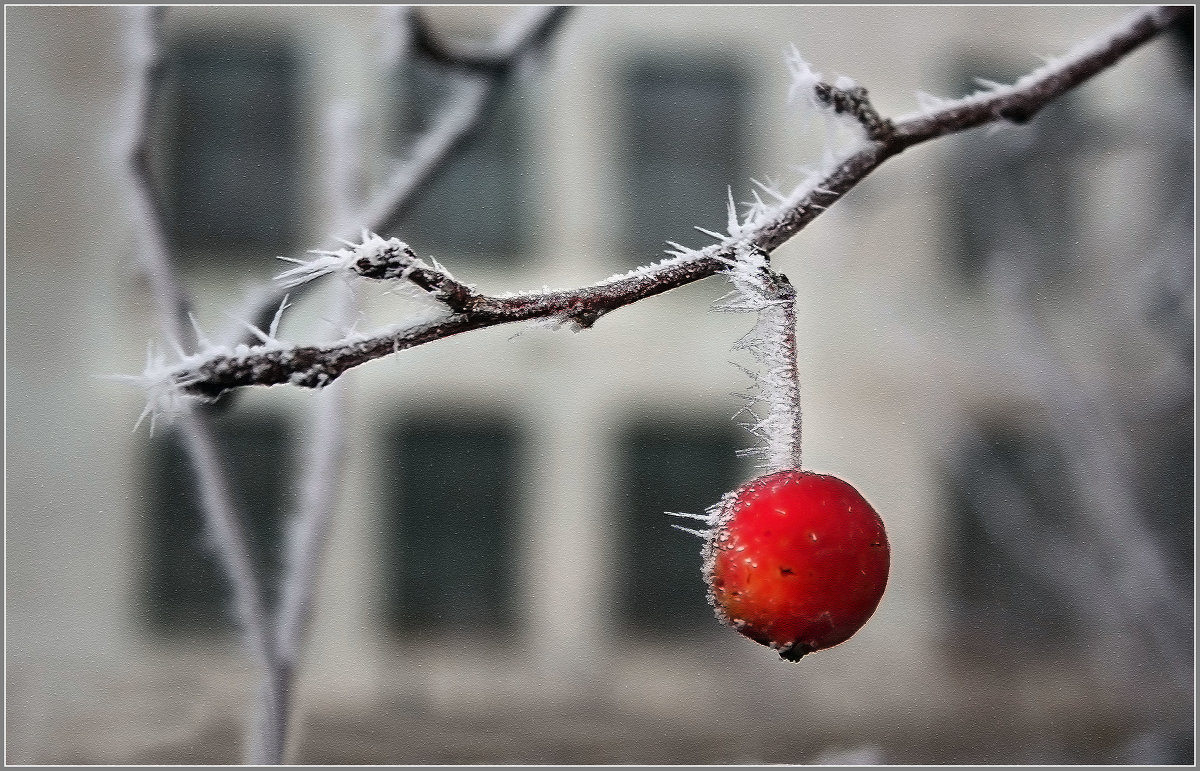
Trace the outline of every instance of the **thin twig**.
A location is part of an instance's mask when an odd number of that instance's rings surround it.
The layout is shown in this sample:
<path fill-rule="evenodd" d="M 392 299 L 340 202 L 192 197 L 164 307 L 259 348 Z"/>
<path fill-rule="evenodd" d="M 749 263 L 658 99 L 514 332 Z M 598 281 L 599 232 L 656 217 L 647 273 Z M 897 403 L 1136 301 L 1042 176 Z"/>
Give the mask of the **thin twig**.
<path fill-rule="evenodd" d="M 211 399 L 240 386 L 288 383 L 308 387 L 324 387 L 346 370 L 385 355 L 472 330 L 534 319 L 552 319 L 586 328 L 611 311 L 719 273 L 748 246 L 767 255 L 789 240 L 885 161 L 919 143 L 993 122 L 1030 116 L 1048 102 L 1101 71 L 1169 27 L 1188 9 L 1181 6 L 1140 9 L 1112 30 L 1008 86 L 947 103 L 938 110 L 894 121 L 881 138 L 865 140 L 814 183 L 802 185 L 775 208 L 757 204 L 743 222 L 733 222 L 719 243 L 695 251 L 678 247 L 673 258 L 579 289 L 496 297 L 473 293 L 462 303 L 450 306 L 451 314 L 437 320 L 326 346 L 258 347 L 220 352 L 186 361 L 167 375 L 186 392 Z"/>
<path fill-rule="evenodd" d="M 506 75 L 518 61 L 514 53 L 520 49 L 531 49 L 541 46 L 550 36 L 569 10 L 568 5 L 544 9 L 537 20 L 515 38 L 514 42 L 494 44 L 484 50 L 450 49 L 436 37 L 419 11 L 410 6 L 408 16 L 411 44 L 416 52 L 429 60 L 450 68 L 495 76 Z"/>
<path fill-rule="evenodd" d="M 1010 266 L 1000 263 L 989 279 L 989 291 L 995 299 L 1010 339 L 1020 341 L 1007 358 L 1013 363 L 1006 371 L 1023 380 L 1029 393 L 1040 403 L 1054 407 L 1045 411 L 1047 429 L 1064 451 L 1065 467 L 1083 504 L 1079 509 L 1087 524 L 1083 529 L 1095 556 L 1104 566 L 1101 591 L 1085 575 L 1060 577 L 1058 581 L 1082 585 L 1081 593 L 1092 592 L 1092 613 L 1099 603 L 1110 607 L 1120 619 L 1139 628 L 1168 661 L 1168 671 L 1181 672 L 1190 658 L 1189 592 L 1175 580 L 1165 554 L 1144 521 L 1136 515 L 1140 508 L 1129 482 L 1134 452 L 1112 411 L 1113 398 L 1106 398 L 1104 384 L 1070 377 L 1063 360 L 1037 352 L 1053 350 L 1044 329 L 1025 311 L 1035 290 Z M 1046 566 L 1069 564 L 1061 561 L 1047 561 Z M 1138 308 L 1135 300 L 1123 307 Z"/>
<path fill-rule="evenodd" d="M 260 745 L 272 752 L 273 762 L 282 762 L 293 709 L 292 696 L 304 636 L 310 624 L 318 576 L 332 525 L 341 472 L 346 460 L 346 415 L 348 400 L 345 390 L 336 384 L 318 394 L 306 440 L 302 465 L 303 485 L 298 505 L 287 530 L 282 582 L 275 628 L 278 665 L 272 672 L 273 696 L 278 700 L 273 722 L 263 722 Z M 361 154 L 358 149 L 358 127 L 351 106 L 335 105 L 331 115 L 327 141 L 334 171 L 329 188 L 332 209 L 339 218 L 349 210 L 355 176 L 361 165 Z M 352 286 L 341 286 L 332 306 L 333 322 L 338 335 L 351 325 L 357 309 Z"/>
<path fill-rule="evenodd" d="M 160 40 L 165 8 L 136 7 L 127 11 L 131 16 L 130 48 L 135 56 L 130 92 L 133 96 L 128 155 L 131 197 L 134 207 L 134 220 L 142 246 L 137 250 L 138 261 L 148 281 L 163 334 L 183 350 L 191 349 L 199 342 L 189 322 L 190 298 L 173 271 L 163 226 L 164 222 L 152 180 L 149 146 L 150 119 L 164 79 Z M 273 691 L 276 680 L 268 675 L 280 669 L 260 580 L 252 558 L 242 516 L 234 504 L 228 470 L 223 466 L 210 417 L 187 403 L 180 406 L 179 425 L 185 448 L 195 472 L 202 512 L 232 592 L 235 615 L 250 652 L 267 675 L 265 689 Z M 262 700 L 262 708 L 250 715 L 252 737 L 260 735 L 259 725 L 277 721 L 279 700 L 272 695 Z M 247 758 L 252 762 L 267 762 L 276 757 L 272 749 L 251 741 Z"/>
<path fill-rule="evenodd" d="M 855 86 L 848 88 L 840 88 L 824 82 L 819 82 L 814 85 L 814 95 L 821 102 L 832 108 L 835 112 L 851 114 L 862 125 L 869 139 L 886 142 L 890 139 L 895 130 L 894 124 L 881 116 L 870 102 L 867 89 L 861 86 Z"/>
<path fill-rule="evenodd" d="M 149 281 L 163 334 L 182 346 L 188 340 L 186 319 L 180 317 L 189 304 L 185 291 L 175 278 L 161 225 L 161 217 L 152 192 L 147 155 L 147 123 L 161 78 L 161 67 L 158 37 L 163 14 L 161 9 L 137 7 L 128 9 L 132 23 L 130 47 L 141 60 L 136 62 L 131 91 L 135 100 L 129 146 L 130 189 L 135 205 L 135 224 L 143 244 L 137 251 L 138 262 Z M 234 505 L 225 469 L 221 466 L 211 425 L 206 417 L 182 404 L 181 432 L 197 473 L 203 513 L 218 546 L 218 554 L 230 580 L 238 619 L 254 654 L 264 663 L 271 658 L 265 610 L 259 582 L 254 570 L 241 518 Z"/>
<path fill-rule="evenodd" d="M 149 140 L 149 131 L 157 101 L 162 91 L 165 71 L 161 42 L 162 27 L 167 9 L 161 6 L 130 8 L 131 21 L 128 47 L 132 55 L 134 71 L 128 90 L 131 100 L 127 161 L 131 182 L 130 197 L 141 243 L 138 254 L 142 271 L 148 281 L 163 332 L 169 340 L 189 352 L 193 351 L 196 341 L 189 319 L 191 303 L 171 267 L 164 225 L 164 217 L 159 197 L 155 194 Z"/>

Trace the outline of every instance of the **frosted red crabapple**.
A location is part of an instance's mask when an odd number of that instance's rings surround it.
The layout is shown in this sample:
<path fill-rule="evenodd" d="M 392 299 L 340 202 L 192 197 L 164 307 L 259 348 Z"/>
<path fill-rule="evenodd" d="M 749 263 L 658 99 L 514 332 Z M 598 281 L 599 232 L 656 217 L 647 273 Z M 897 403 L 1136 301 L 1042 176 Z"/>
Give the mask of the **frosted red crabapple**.
<path fill-rule="evenodd" d="M 890 565 L 890 549 L 882 521 L 870 504 L 851 485 L 836 477 L 791 468 L 757 478 L 727 495 L 718 506 L 704 552 L 704 575 L 717 616 L 744 635 L 779 652 L 784 659 L 795 661 L 808 653 L 843 643 L 863 626 L 878 606 L 887 582 Z"/>

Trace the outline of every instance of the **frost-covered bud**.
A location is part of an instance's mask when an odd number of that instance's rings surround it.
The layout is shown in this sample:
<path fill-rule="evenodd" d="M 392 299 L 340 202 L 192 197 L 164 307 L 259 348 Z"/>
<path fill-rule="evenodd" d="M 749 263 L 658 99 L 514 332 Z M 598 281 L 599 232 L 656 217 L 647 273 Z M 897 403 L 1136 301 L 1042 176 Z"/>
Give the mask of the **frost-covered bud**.
<path fill-rule="evenodd" d="M 341 271 L 347 271 L 367 278 L 380 279 L 403 279 L 416 268 L 430 268 L 421 261 L 406 243 L 395 238 L 385 239 L 377 235 L 364 232 L 360 244 L 345 242 L 347 247 L 333 251 L 315 250 L 311 253 L 319 255 L 316 259 L 306 261 L 283 257 L 278 258 L 298 265 L 274 278 L 286 286 L 294 287 L 325 275 Z"/>

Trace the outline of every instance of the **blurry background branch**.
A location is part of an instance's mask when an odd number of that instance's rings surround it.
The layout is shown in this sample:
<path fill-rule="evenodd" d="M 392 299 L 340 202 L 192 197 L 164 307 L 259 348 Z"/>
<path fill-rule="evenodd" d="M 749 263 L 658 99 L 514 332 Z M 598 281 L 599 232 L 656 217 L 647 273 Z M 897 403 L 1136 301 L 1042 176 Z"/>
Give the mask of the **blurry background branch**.
<path fill-rule="evenodd" d="M 148 131 L 156 88 L 161 85 L 161 29 L 165 8 L 138 7 L 126 10 L 130 17 L 129 48 L 135 64 L 131 86 L 134 102 L 129 137 L 128 160 L 136 229 L 141 244 L 137 250 L 138 263 L 148 282 L 163 336 L 181 346 L 194 339 L 189 335 L 190 300 L 172 268 L 161 212 L 150 175 Z M 219 545 L 217 550 L 233 590 L 235 611 L 252 654 L 264 668 L 274 659 L 268 620 L 261 584 L 253 564 L 241 514 L 234 505 L 227 473 L 208 420 L 191 405 L 181 405 L 180 425 L 194 466 L 208 530 Z"/>
<path fill-rule="evenodd" d="M 310 437 L 311 457 L 304 465 L 309 474 L 283 550 L 287 556 L 279 606 L 268 608 L 262 578 L 254 565 L 243 514 L 233 501 L 227 460 L 218 451 L 210 415 L 189 404 L 181 406 L 180 428 L 195 471 L 204 518 L 233 593 L 239 626 L 263 674 L 258 704 L 249 716 L 248 762 L 277 764 L 284 761 L 296 668 L 336 494 L 335 482 L 343 453 L 343 398 L 333 392 L 319 403 Z M 351 171 L 359 162 L 355 153 L 344 149 L 354 143 L 353 132 L 344 122 L 330 132 L 342 184 L 335 184 L 333 209 L 348 222 L 381 224 L 400 214 L 484 119 L 503 79 L 514 66 L 546 44 L 565 15 L 566 8 L 546 8 L 527 11 L 498 36 L 483 77 L 448 102 L 439 123 L 420 140 L 412 157 L 360 212 L 348 206 Z M 134 55 L 132 124 L 129 128 L 128 165 L 139 236 L 138 260 L 148 281 L 163 334 L 184 356 L 202 342 L 191 315 L 191 300 L 172 267 L 164 214 L 153 180 L 150 124 L 163 87 L 162 35 L 166 9 L 162 7 L 130 8 L 130 48 Z M 418 40 L 429 36 L 416 10 L 410 8 L 404 16 Z M 352 325 L 352 302 L 347 298 L 334 313 L 342 330 Z M 261 308 L 275 316 L 282 297 L 269 293 Z M 439 49 L 435 59 L 444 64 L 457 64 L 459 60 Z M 414 48 L 431 56 L 428 44 Z"/>

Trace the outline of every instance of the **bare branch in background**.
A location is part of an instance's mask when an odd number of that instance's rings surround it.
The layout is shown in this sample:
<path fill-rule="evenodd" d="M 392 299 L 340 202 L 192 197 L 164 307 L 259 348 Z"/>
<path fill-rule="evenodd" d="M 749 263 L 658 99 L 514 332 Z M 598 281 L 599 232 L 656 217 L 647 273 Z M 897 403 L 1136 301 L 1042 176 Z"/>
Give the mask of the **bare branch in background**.
<path fill-rule="evenodd" d="M 138 251 L 139 264 L 149 284 L 163 332 L 167 339 L 190 353 L 197 342 L 189 321 L 191 303 L 173 271 L 165 233 L 163 212 L 153 181 L 149 133 L 153 112 L 162 90 L 165 68 L 161 50 L 162 28 L 167 9 L 161 6 L 130 9 L 131 23 L 128 48 L 132 55 L 135 71 L 128 90 L 132 99 L 130 113 L 133 117 L 129 127 L 127 160 L 132 183 L 131 197 L 141 245 Z"/>
<path fill-rule="evenodd" d="M 161 79 L 162 66 L 158 42 L 165 9 L 138 7 L 127 10 L 132 18 L 131 48 L 140 58 L 141 71 L 133 72 L 135 101 L 129 155 L 132 197 L 135 204 L 135 219 L 142 245 L 137 251 L 139 263 L 149 283 L 164 336 L 182 346 L 188 338 L 186 319 L 189 302 L 173 271 L 162 227 L 161 213 L 154 195 L 147 150 L 148 121 Z M 235 511 L 227 478 L 219 459 L 211 427 L 203 417 L 183 405 L 182 433 L 198 474 L 202 505 L 208 527 L 217 539 L 219 554 L 231 580 L 239 620 L 256 656 L 265 661 L 270 658 L 266 617 L 259 583 L 252 566 L 241 516 Z"/>
<path fill-rule="evenodd" d="M 196 470 L 205 524 L 216 540 L 218 557 L 231 584 L 239 626 L 264 673 L 258 706 L 251 717 L 248 757 L 254 763 L 282 763 L 291 709 L 291 695 L 301 640 L 308 623 L 317 572 L 328 533 L 339 467 L 344 455 L 343 397 L 334 391 L 320 400 L 310 440 L 313 454 L 305 466 L 307 486 L 289 532 L 282 601 L 274 618 L 266 607 L 260 578 L 251 558 L 242 515 L 235 509 L 227 470 L 222 466 L 210 417 L 189 404 L 178 404 L 184 445 Z M 163 335 L 186 356 L 205 343 L 191 322 L 191 300 L 172 268 L 161 207 L 153 181 L 149 133 L 152 113 L 162 89 L 164 68 L 160 37 L 165 8 L 130 8 L 133 30 L 130 48 L 135 53 L 128 157 L 134 213 L 142 245 L 137 254 L 156 306 Z M 564 17 L 564 7 L 525 12 L 498 36 L 493 52 L 494 68 L 451 102 L 434 129 L 421 137 L 410 162 L 358 213 L 345 204 L 336 207 L 343 222 L 382 224 L 405 210 L 433 176 L 481 124 L 505 74 L 545 43 Z M 272 340 L 282 306 L 280 293 L 273 292 L 259 304 L 263 311 L 253 314 L 270 333 L 253 330 L 258 339 Z M 354 306 L 348 298 L 337 314 L 346 327 Z M 345 158 L 340 171 L 356 165 Z M 411 278 L 420 285 L 423 273 Z M 337 146 L 349 145 L 344 136 Z M 428 281 L 439 279 L 431 272 Z"/>
<path fill-rule="evenodd" d="M 794 61 L 796 81 L 814 89 L 814 95 L 835 112 L 846 112 L 868 134 L 853 148 L 818 175 L 801 183 L 789 194 L 766 189 L 778 202 L 771 206 L 758 199 L 740 221 L 732 215 L 726 234 L 709 233 L 720 241 L 697 251 L 676 245 L 669 259 L 575 290 L 521 293 L 506 297 L 486 296 L 450 282 L 448 273 L 419 263 L 406 245 L 397 249 L 395 271 L 424 283 L 423 289 L 453 287 L 453 292 L 433 291 L 451 313 L 440 318 L 324 346 L 263 346 L 220 349 L 187 360 L 173 370 L 159 374 L 188 394 L 211 398 L 244 385 L 289 384 L 321 388 L 352 367 L 395 352 L 471 330 L 536 319 L 570 323 L 585 329 L 613 310 L 724 271 L 746 247 L 768 254 L 790 239 L 888 159 L 917 144 L 995 121 L 1026 120 L 1049 101 L 1082 83 L 1171 26 L 1188 10 L 1184 7 L 1155 7 L 1138 10 L 1116 27 L 1011 84 L 943 103 L 934 110 L 891 121 L 877 116 L 863 91 L 827 85 L 801 61 Z M 367 276 L 357 259 L 378 246 L 369 236 L 357 249 L 338 251 L 347 270 Z M 293 278 L 303 270 L 288 272 Z"/>
<path fill-rule="evenodd" d="M 353 237 L 362 227 L 375 232 L 401 217 L 428 183 L 454 154 L 479 130 L 505 84 L 505 77 L 524 61 L 540 54 L 567 17 L 567 7 L 527 8 L 499 33 L 488 55 L 497 65 L 485 75 L 472 78 L 464 93 L 450 99 L 434 128 L 420 138 L 411 156 L 359 212 L 349 218 L 341 232 L 344 237 Z M 411 8 L 406 18 L 411 26 L 424 28 L 417 12 Z"/>
<path fill-rule="evenodd" d="M 1057 447 L 1062 448 L 1072 490 L 1080 501 L 1081 522 L 1074 526 L 1071 540 L 1081 545 L 1070 549 L 1063 543 L 1058 559 L 1048 555 L 1029 561 L 1039 572 L 1050 573 L 1056 586 L 1067 588 L 1086 617 L 1126 626 L 1168 661 L 1167 672 L 1186 672 L 1192 659 L 1190 647 L 1189 591 L 1175 579 L 1163 548 L 1148 527 L 1130 482 L 1135 465 L 1133 449 L 1111 406 L 1118 403 L 1104 382 L 1070 377 L 1066 361 L 1038 352 L 1053 350 L 1047 334 L 1028 310 L 1036 290 L 1011 262 L 1000 261 L 991 276 L 988 289 L 1000 311 L 1006 339 L 1015 342 L 1004 354 L 1010 376 L 1020 380 L 1034 400 L 1044 406 L 1042 414 Z M 1021 550 L 1034 538 L 1046 538 L 1045 527 L 1034 527 L 1018 538 L 1016 529 L 997 541 Z M 1145 301 L 1129 291 L 1127 301 L 1118 306 L 1134 317 Z M 987 520 L 1005 520 L 1011 512 Z M 1012 525 L 992 522 L 993 528 Z"/>
<path fill-rule="evenodd" d="M 425 21 L 423 16 L 415 7 L 406 8 L 410 35 L 409 39 L 415 53 L 429 60 L 448 67 L 495 76 L 507 74 L 517 63 L 522 51 L 535 49 L 544 45 L 570 9 L 564 5 L 540 10 L 528 16 L 506 36 L 484 49 L 448 48 L 436 36 Z"/>
<path fill-rule="evenodd" d="M 347 457 L 346 417 L 349 399 L 343 385 L 336 384 L 318 394 L 303 447 L 304 455 L 300 467 L 303 478 L 299 501 L 286 534 L 284 566 L 275 629 L 279 665 L 273 677 L 282 707 L 275 722 L 263 725 L 260 743 L 282 761 L 293 707 L 291 696 L 305 634 L 309 628 L 317 581 L 332 525 L 341 476 Z M 353 208 L 350 202 L 356 174 L 362 167 L 358 138 L 359 122 L 352 105 L 335 105 L 330 115 L 327 144 L 335 172 L 331 177 L 329 196 L 336 217 L 342 217 Z M 352 286 L 341 286 L 331 309 L 336 334 L 352 326 L 357 307 Z"/>
<path fill-rule="evenodd" d="M 135 206 L 134 219 L 142 245 L 137 251 L 138 261 L 149 283 L 163 335 L 181 347 L 192 344 L 187 321 L 190 302 L 171 265 L 161 213 L 151 178 L 148 147 L 149 119 L 163 79 L 160 40 L 165 8 L 136 7 L 127 10 L 131 17 L 130 49 L 138 57 L 131 76 L 134 99 L 130 132 L 129 155 L 131 197 Z M 234 505 L 228 471 L 222 464 L 210 418 L 196 410 L 194 405 L 180 404 L 180 431 L 195 472 L 206 528 L 214 538 L 217 555 L 230 584 L 237 621 L 253 656 L 264 670 L 272 670 L 276 655 L 261 583 L 254 566 L 244 525 L 244 517 Z M 267 716 L 251 716 L 255 722 L 270 721 L 272 700 L 267 701 Z"/>

